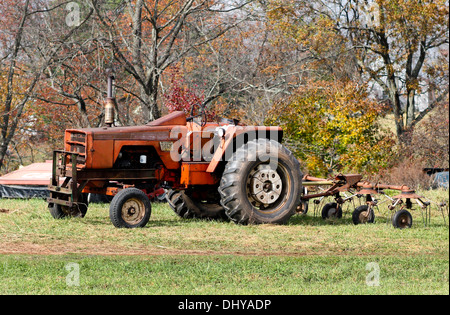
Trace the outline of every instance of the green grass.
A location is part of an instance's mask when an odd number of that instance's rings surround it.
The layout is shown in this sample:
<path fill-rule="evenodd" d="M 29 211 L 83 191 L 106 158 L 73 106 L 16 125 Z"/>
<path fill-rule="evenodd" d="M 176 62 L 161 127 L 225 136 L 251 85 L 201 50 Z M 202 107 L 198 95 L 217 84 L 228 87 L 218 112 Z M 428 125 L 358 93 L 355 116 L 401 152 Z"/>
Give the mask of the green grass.
<path fill-rule="evenodd" d="M 73 255 L 51 257 L 47 256 L 30 256 L 0 256 L 0 293 L 5 294 L 187 294 L 262 294 L 266 295 L 295 294 L 448 294 L 448 260 L 425 257 L 340 257 L 332 256 L 276 257 L 194 256 L 133 256 L 129 257 L 117 256 L 112 257 Z M 378 263 L 380 268 L 379 286 L 368 286 L 365 281 L 369 274 L 366 265 L 372 262 Z M 75 286 L 70 273 L 72 269 L 65 269 L 68 263 L 79 263 L 79 283 Z"/>
<path fill-rule="evenodd" d="M 351 205 L 347 203 L 342 220 L 321 220 L 319 210 L 311 206 L 307 216 L 296 215 L 284 226 L 270 225 L 242 226 L 227 222 L 178 219 L 166 204 L 152 204 L 152 219 L 144 229 L 115 229 L 109 221 L 108 205 L 96 204 L 91 205 L 85 218 L 53 220 L 43 200 L 2 200 L 0 202 L 0 294 L 449 294 L 449 241 L 448 214 L 432 208 L 431 221 L 425 225 L 421 209 L 412 211 L 414 222 L 412 229 L 395 230 L 390 223 L 390 212 L 381 206 L 376 212 L 376 224 L 354 226 L 351 221 Z M 368 286 L 365 279 L 372 271 L 365 266 L 370 263 L 377 263 L 379 267 L 379 286 Z M 71 262 L 79 265 L 79 286 L 70 286 L 66 281 L 70 271 L 65 268 Z M 448 200 L 448 192 L 435 191 L 422 193 L 434 201 Z"/>

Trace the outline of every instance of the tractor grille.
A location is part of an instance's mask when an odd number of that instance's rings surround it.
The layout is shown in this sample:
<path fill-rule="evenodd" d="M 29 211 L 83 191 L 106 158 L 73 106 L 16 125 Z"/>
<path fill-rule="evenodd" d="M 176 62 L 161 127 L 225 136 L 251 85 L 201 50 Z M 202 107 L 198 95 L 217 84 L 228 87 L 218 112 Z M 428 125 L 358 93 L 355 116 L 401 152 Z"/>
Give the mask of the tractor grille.
<path fill-rule="evenodd" d="M 85 154 L 85 146 L 80 144 L 70 144 L 70 151 L 73 152 L 79 153 L 81 154 Z"/>
<path fill-rule="evenodd" d="M 70 141 L 73 141 L 85 143 L 86 138 L 86 134 L 84 133 L 71 133 L 70 137 Z"/>
<path fill-rule="evenodd" d="M 81 132 L 71 132 L 69 138 L 66 142 L 68 146 L 70 152 L 75 152 L 79 154 L 77 160 L 77 164 L 85 164 L 86 160 L 86 134 Z"/>

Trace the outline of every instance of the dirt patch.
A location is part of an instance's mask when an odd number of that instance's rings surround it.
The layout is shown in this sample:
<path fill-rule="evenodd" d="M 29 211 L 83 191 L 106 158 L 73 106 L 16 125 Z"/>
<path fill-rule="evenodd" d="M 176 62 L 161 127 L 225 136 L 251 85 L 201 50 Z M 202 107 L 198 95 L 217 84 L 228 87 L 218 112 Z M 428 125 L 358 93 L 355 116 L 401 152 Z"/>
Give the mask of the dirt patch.
<path fill-rule="evenodd" d="M 7 209 L 0 208 L 0 213 L 9 213 L 10 211 L 11 210 Z"/>
<path fill-rule="evenodd" d="M 48 244 L 40 244 L 25 242 L 0 243 L 0 254 L 50 255 L 80 254 L 85 255 L 91 255 L 110 256 L 114 255 L 121 256 L 155 256 L 166 255 L 171 256 L 182 255 L 205 256 L 219 255 L 250 256 L 288 256 L 293 257 L 308 255 L 308 253 L 263 252 L 218 251 L 208 250 L 188 250 L 167 248 L 156 246 L 137 248 L 129 248 L 118 246 L 104 246 L 89 244 L 83 245 L 71 243 L 59 244 L 60 243 Z"/>

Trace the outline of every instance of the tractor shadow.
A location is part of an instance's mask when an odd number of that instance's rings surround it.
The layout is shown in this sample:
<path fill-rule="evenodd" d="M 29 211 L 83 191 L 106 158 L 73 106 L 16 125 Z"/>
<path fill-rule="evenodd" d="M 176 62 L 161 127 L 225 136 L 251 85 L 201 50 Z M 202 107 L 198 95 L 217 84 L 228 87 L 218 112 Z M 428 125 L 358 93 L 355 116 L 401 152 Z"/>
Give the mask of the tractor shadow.
<path fill-rule="evenodd" d="M 289 225 L 293 225 L 316 226 L 339 225 L 353 225 L 351 215 L 345 215 L 341 218 L 330 218 L 324 219 L 320 216 L 311 214 L 297 214 L 290 218 L 290 220 L 286 223 Z"/>

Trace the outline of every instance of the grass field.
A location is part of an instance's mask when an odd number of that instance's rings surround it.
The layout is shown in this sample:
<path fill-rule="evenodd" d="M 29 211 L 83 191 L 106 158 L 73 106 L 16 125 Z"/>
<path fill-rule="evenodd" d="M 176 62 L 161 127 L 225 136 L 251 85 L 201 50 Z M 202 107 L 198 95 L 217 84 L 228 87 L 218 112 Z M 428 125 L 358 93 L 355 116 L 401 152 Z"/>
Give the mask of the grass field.
<path fill-rule="evenodd" d="M 376 211 L 376 223 L 368 225 L 353 225 L 351 221 L 351 207 L 344 207 L 344 217 L 339 220 L 323 220 L 318 210 L 311 207 L 307 216 L 296 215 L 284 226 L 270 225 L 242 226 L 227 222 L 178 219 L 167 204 L 153 203 L 150 223 L 143 229 L 117 229 L 110 223 L 107 204 L 91 204 L 85 218 L 55 220 L 50 215 L 43 200 L 2 200 L 0 202 L 0 294 L 240 294 L 449 294 L 449 240 L 448 213 L 432 208 L 430 223 L 424 221 L 424 213 L 420 210 L 413 211 L 414 227 L 404 230 L 394 229 L 390 223 L 390 212 L 382 207 Z M 431 191 L 422 193 L 434 201 L 448 200 L 448 191 Z"/>

